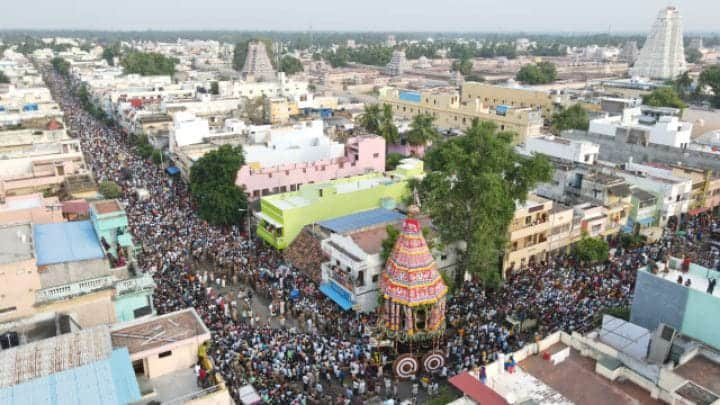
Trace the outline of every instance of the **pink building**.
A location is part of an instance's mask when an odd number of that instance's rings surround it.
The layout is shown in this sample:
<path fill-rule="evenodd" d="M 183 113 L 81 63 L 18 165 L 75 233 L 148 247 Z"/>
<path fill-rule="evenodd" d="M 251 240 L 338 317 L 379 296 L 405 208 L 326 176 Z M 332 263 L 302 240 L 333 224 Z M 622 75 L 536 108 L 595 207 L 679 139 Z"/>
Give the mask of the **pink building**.
<path fill-rule="evenodd" d="M 279 192 L 296 191 L 302 184 L 317 183 L 362 174 L 368 172 L 384 172 L 385 164 L 385 141 L 382 137 L 374 136 L 361 136 L 348 139 L 345 146 L 345 156 L 337 158 L 252 169 L 249 164 L 244 166 L 237 172 L 236 185 L 244 188 L 247 194 L 253 198 Z"/>
<path fill-rule="evenodd" d="M 388 146 L 388 153 L 396 153 L 400 154 L 404 156 L 411 157 L 423 158 L 425 153 L 426 145 L 411 145 L 408 143 L 403 144 L 392 144 Z"/>
<path fill-rule="evenodd" d="M 57 197 L 43 198 L 41 193 L 6 197 L 4 203 L 0 203 L 0 225 L 8 224 L 23 223 L 43 224 L 61 222 L 63 221 L 61 206 Z"/>

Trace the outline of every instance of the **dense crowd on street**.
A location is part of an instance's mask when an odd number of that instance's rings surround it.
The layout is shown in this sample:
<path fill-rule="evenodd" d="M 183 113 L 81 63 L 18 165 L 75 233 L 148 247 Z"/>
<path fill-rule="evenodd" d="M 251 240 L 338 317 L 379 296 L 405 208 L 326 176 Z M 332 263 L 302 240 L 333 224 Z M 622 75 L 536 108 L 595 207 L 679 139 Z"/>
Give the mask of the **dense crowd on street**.
<path fill-rule="evenodd" d="M 380 352 L 370 344 L 375 316 L 344 312 L 321 294 L 313 281 L 288 263 L 274 250 L 248 237 L 240 227 L 212 227 L 197 216 L 186 182 L 164 173 L 161 167 L 134 154 L 130 141 L 122 132 L 104 125 L 85 112 L 63 77 L 48 71 L 46 78 L 55 98 L 61 104 L 69 129 L 80 138 L 90 166 L 98 182 L 109 180 L 120 184 L 134 240 L 143 248 L 138 257 L 138 270 L 151 272 L 156 280 L 155 307 L 160 314 L 193 306 L 213 333 L 208 352 L 235 399 L 241 386 L 251 383 L 268 403 L 361 403 L 372 393 L 389 396 L 398 395 L 390 367 L 393 355 Z M 705 252 L 697 237 L 710 225 L 691 222 L 683 236 L 668 236 L 657 244 L 630 251 L 619 249 L 607 264 L 588 265 L 574 262 L 570 257 L 558 257 L 510 275 L 504 287 L 487 291 L 471 281 L 455 292 L 448 305 L 446 342 L 447 367 L 435 378 L 441 378 L 482 365 L 496 358 L 498 352 L 510 352 L 520 347 L 528 337 L 504 327 L 503 321 L 506 315 L 538 320 L 542 333 L 558 330 L 585 330 L 593 321 L 593 316 L 608 307 L 628 307 L 637 266 L 650 260 L 661 260 L 672 252 L 687 250 L 703 263 L 717 265 L 717 254 Z M 256 315 L 249 303 L 262 297 L 268 303 L 273 322 Z M 139 198 L 138 188 L 147 189 L 147 198 Z M 236 286 L 231 294 L 223 286 Z"/>

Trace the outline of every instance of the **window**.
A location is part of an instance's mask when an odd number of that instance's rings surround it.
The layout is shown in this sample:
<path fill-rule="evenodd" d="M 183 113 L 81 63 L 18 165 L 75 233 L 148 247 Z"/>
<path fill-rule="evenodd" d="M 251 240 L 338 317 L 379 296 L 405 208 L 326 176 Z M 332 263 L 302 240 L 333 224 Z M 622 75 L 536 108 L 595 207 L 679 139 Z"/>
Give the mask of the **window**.
<path fill-rule="evenodd" d="M 372 281 L 373 283 L 377 283 L 379 279 L 379 275 L 377 274 L 376 274 L 372 276 Z"/>
<path fill-rule="evenodd" d="M 172 355 L 172 351 L 167 351 L 159 353 L 158 357 L 161 358 L 170 357 Z"/>
<path fill-rule="evenodd" d="M 530 216 L 526 216 L 525 219 L 525 223 L 526 225 L 530 225 L 532 222 L 532 217 Z"/>
<path fill-rule="evenodd" d="M 378 158 L 379 157 L 379 153 L 374 153 L 373 156 L 373 158 Z"/>

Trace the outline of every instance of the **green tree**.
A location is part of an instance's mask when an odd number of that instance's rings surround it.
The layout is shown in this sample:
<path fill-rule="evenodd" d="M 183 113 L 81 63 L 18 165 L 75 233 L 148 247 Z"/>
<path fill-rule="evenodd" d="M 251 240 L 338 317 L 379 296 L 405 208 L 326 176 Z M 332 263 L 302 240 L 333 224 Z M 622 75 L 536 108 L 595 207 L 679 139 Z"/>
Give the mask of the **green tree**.
<path fill-rule="evenodd" d="M 550 62 L 540 62 L 536 64 L 529 64 L 522 67 L 516 75 L 516 80 L 522 83 L 531 85 L 544 84 L 554 82 L 557 78 L 557 73 L 555 65 Z"/>
<path fill-rule="evenodd" d="M 152 156 L 153 163 L 160 165 L 162 162 L 162 153 L 160 150 L 154 149 L 153 149 L 151 153 L 151 158 Z"/>
<path fill-rule="evenodd" d="M 662 87 L 654 90 L 649 94 L 643 97 L 643 103 L 646 105 L 656 107 L 667 107 L 683 109 L 687 107 L 687 104 L 683 101 L 675 90 L 671 87 Z"/>
<path fill-rule="evenodd" d="M 394 119 L 392 110 L 392 106 L 384 103 L 382 110 L 379 123 L 378 134 L 384 138 L 386 142 L 386 146 L 392 144 L 397 144 L 399 141 L 399 132 L 397 127 L 394 123 Z"/>
<path fill-rule="evenodd" d="M 566 109 L 563 108 L 552 116 L 552 120 L 551 129 L 554 134 L 558 135 L 563 131 L 573 129 L 584 130 L 588 130 L 589 126 L 589 117 L 587 112 L 578 103 Z"/>
<path fill-rule="evenodd" d="M 702 59 L 703 55 L 701 51 L 695 48 L 689 48 L 685 50 L 686 61 L 689 63 L 694 63 L 692 64 L 699 63 Z"/>
<path fill-rule="evenodd" d="M 61 75 L 64 76 L 68 76 L 70 69 L 70 63 L 64 59 L 59 57 L 56 57 L 51 60 L 51 64 L 56 72 Z"/>
<path fill-rule="evenodd" d="M 381 110 L 379 104 L 364 104 L 364 112 L 358 118 L 358 124 L 367 131 L 371 133 L 378 133 L 380 125 Z"/>
<path fill-rule="evenodd" d="M 582 236 L 581 240 L 576 243 L 573 248 L 573 253 L 577 259 L 588 262 L 596 263 L 605 261 L 608 259 L 609 245 L 605 239 L 589 237 L 586 234 Z"/>
<path fill-rule="evenodd" d="M 108 45 L 103 48 L 102 58 L 111 66 L 114 66 L 115 61 L 114 59 L 121 56 L 121 46 L 119 42 L 115 42 L 114 44 Z"/>
<path fill-rule="evenodd" d="M 720 65 L 715 65 L 707 68 L 703 70 L 699 77 L 698 82 L 698 87 L 701 89 L 707 86 L 711 89 L 714 95 L 712 99 L 711 98 L 712 103 L 716 108 L 720 108 Z"/>
<path fill-rule="evenodd" d="M 159 53 L 149 52 L 131 51 L 122 57 L 121 64 L 126 74 L 137 74 L 145 76 L 158 75 L 167 75 L 172 76 L 175 72 L 175 65 L 179 62 L 177 59 L 167 57 Z"/>
<path fill-rule="evenodd" d="M 302 63 L 299 59 L 289 55 L 287 55 L 282 58 L 280 63 L 281 67 L 280 66 L 280 71 L 284 72 L 288 75 L 292 75 L 298 73 L 303 72 L 304 70 Z"/>
<path fill-rule="evenodd" d="M 385 263 L 389 257 L 393 249 L 398 237 L 400 233 L 399 229 L 389 223 L 386 228 L 387 237 L 382 241 L 381 245 L 382 249 L 380 255 L 383 263 Z"/>
<path fill-rule="evenodd" d="M 444 245 L 464 240 L 467 245 L 466 251 L 461 253 L 460 261 L 456 275 L 456 287 L 461 288 L 466 271 L 478 276 L 490 286 L 500 281 L 499 263 L 507 245 L 507 230 L 515 211 L 516 202 L 525 200 L 529 191 L 537 184 L 551 180 L 552 167 L 546 157 L 538 155 L 528 159 L 518 154 L 513 145 L 514 134 L 510 132 L 498 132 L 495 123 L 474 121 L 464 136 L 454 138 L 435 145 L 426 156 L 426 163 L 430 171 L 423 180 L 419 189 L 424 210 L 430 215 Z"/>
<path fill-rule="evenodd" d="M 690 77 L 689 72 L 686 71 L 675 79 L 671 84 L 674 90 L 675 90 L 682 100 L 686 101 L 692 98 L 691 90 L 693 83 L 693 79 Z"/>
<path fill-rule="evenodd" d="M 116 183 L 112 181 L 102 181 L 98 186 L 98 191 L 102 194 L 104 198 L 109 199 L 114 199 L 119 198 L 122 194 L 122 190 L 120 186 Z"/>
<path fill-rule="evenodd" d="M 460 72 L 463 75 L 469 75 L 472 71 L 473 67 L 473 63 L 471 59 L 467 58 L 462 58 L 464 59 L 454 61 L 451 66 L 451 70 Z"/>
<path fill-rule="evenodd" d="M 0 71 L 0 83 L 10 83 L 10 80 L 1 69 Z"/>
<path fill-rule="evenodd" d="M 411 145 L 425 145 L 429 142 L 438 140 L 439 136 L 434 126 L 434 117 L 429 114 L 419 114 L 414 116 L 410 125 L 410 129 L 406 134 L 406 140 Z"/>
<path fill-rule="evenodd" d="M 219 83 L 216 81 L 212 81 L 210 84 L 210 93 L 214 95 L 219 95 Z"/>
<path fill-rule="evenodd" d="M 386 171 L 389 171 L 394 170 L 404 158 L 406 157 L 401 154 L 397 153 L 390 153 L 386 155 L 385 163 L 385 167 Z"/>
<path fill-rule="evenodd" d="M 236 173 L 244 163 L 244 159 L 241 147 L 233 147 L 229 145 L 222 145 L 221 147 L 206 154 L 193 164 L 190 173 L 190 188 L 198 207 L 198 212 L 201 217 L 210 223 L 216 225 L 227 225 L 240 223 L 244 216 L 244 211 L 247 207 L 245 192 L 235 185 Z"/>

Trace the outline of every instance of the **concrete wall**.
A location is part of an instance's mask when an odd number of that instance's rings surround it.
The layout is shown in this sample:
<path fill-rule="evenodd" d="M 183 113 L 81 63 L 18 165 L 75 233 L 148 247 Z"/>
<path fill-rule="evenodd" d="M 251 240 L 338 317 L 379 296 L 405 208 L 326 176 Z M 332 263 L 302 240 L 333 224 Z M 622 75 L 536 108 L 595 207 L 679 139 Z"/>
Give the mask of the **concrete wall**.
<path fill-rule="evenodd" d="M 682 326 L 688 295 L 688 288 L 678 284 L 673 280 L 664 280 L 639 269 L 635 289 L 635 293 L 631 309 L 631 322 L 654 331 L 661 322 L 680 330 Z"/>
<path fill-rule="evenodd" d="M 112 299 L 115 290 L 110 289 L 101 291 L 85 295 L 78 297 L 36 307 L 36 313 L 47 312 L 56 312 L 70 315 L 84 328 L 100 325 L 112 324 L 116 322 L 115 311 Z"/>
<path fill-rule="evenodd" d="M 646 146 L 637 144 L 627 143 L 627 135 L 618 133 L 615 137 L 604 136 L 583 131 L 566 131 L 562 136 L 570 139 L 590 141 L 600 145 L 599 159 L 616 162 L 628 162 L 631 157 L 636 161 L 642 161 L 675 164 L 681 162 L 685 165 L 705 168 L 720 171 L 720 160 L 717 156 L 710 153 L 688 150 L 661 145 L 650 144 Z"/>
<path fill-rule="evenodd" d="M 150 379 L 165 375 L 181 369 L 189 368 L 195 365 L 198 360 L 197 350 L 198 350 L 197 344 L 193 343 L 170 349 L 172 355 L 165 357 L 159 357 L 160 352 L 149 356 L 144 359 L 146 376 Z"/>
<path fill-rule="evenodd" d="M 34 258 L 6 264 L 0 264 L 0 281 L 0 310 L 7 310 L 0 313 L 0 322 L 4 322 L 9 320 L 31 315 L 36 312 L 34 307 L 36 291 L 41 288 L 40 280 Z M 14 306 L 16 310 L 11 310 Z"/>
<path fill-rule="evenodd" d="M 150 305 L 151 305 L 151 295 L 148 293 L 143 293 L 141 294 L 128 294 L 117 298 L 114 303 L 117 322 L 120 323 L 130 321 L 135 319 L 134 310 Z"/>

